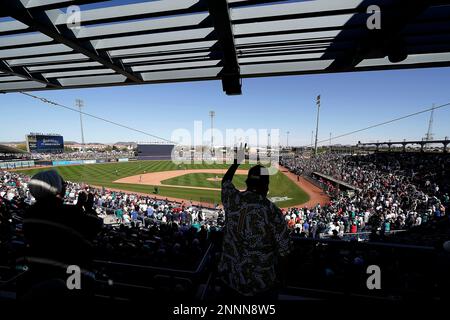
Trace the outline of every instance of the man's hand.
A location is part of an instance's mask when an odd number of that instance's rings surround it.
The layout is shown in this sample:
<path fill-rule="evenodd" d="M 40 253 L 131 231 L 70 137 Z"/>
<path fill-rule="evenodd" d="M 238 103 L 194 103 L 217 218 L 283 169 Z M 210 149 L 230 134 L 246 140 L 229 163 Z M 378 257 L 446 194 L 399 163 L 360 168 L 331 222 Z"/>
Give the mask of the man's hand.
<path fill-rule="evenodd" d="M 247 148 L 247 142 L 243 148 L 241 143 L 239 148 L 236 148 L 235 151 L 235 155 L 234 164 L 238 164 L 239 165 L 245 161 L 245 152 Z"/>
<path fill-rule="evenodd" d="M 241 163 L 245 161 L 245 152 L 247 145 L 246 143 L 243 149 L 242 146 L 242 142 L 239 149 L 235 148 L 235 153 L 234 162 L 227 171 L 224 176 L 222 180 L 222 184 L 223 184 L 228 181 L 232 181 L 234 175 L 238 167 Z"/>

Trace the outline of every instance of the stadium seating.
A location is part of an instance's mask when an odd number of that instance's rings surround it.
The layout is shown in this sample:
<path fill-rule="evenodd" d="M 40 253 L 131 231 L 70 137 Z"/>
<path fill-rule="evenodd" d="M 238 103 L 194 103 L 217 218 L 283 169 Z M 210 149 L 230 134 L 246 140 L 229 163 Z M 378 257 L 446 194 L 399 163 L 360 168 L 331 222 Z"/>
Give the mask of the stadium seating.
<path fill-rule="evenodd" d="M 29 178 L 20 174 L 2 172 L 2 195 L 0 199 L 1 238 L 0 249 L 0 299 L 30 299 L 51 289 L 58 291 L 66 267 L 64 245 L 53 257 L 43 257 L 37 252 L 30 252 L 25 245 L 40 242 L 40 246 L 54 246 L 54 239 L 59 239 L 59 243 L 79 243 L 79 252 L 92 251 L 93 261 L 85 270 L 86 281 L 90 283 L 88 291 L 83 298 L 96 299 L 141 300 L 149 297 L 171 299 L 200 300 L 207 301 L 215 299 L 218 293 L 216 267 L 221 248 L 223 213 L 217 221 L 198 221 L 203 227 L 199 230 L 192 225 L 193 220 L 181 220 L 180 214 L 172 214 L 170 210 L 185 210 L 178 204 L 147 198 L 142 198 L 155 208 L 151 216 L 126 223 L 114 216 L 108 216 L 115 223 L 104 225 L 99 234 L 89 243 L 85 243 L 84 238 L 62 224 L 26 219 L 26 212 L 32 203 L 25 187 Z M 351 237 L 352 241 L 334 240 L 339 238 L 320 239 L 328 234 L 327 223 L 322 224 L 323 230 L 316 233 L 292 230 L 293 251 L 290 255 L 287 287 L 280 293 L 283 298 L 354 299 L 370 300 L 377 299 L 440 299 L 449 280 L 443 269 L 435 266 L 449 266 L 449 254 L 442 248 L 450 232 L 448 216 L 438 210 L 435 204 L 437 198 L 448 208 L 446 173 L 448 167 L 434 163 L 439 160 L 442 165 L 447 160 L 446 156 L 433 156 L 426 167 L 423 162 L 420 167 L 432 173 L 426 176 L 435 179 L 434 183 L 424 183 L 422 172 L 415 172 L 415 177 L 410 182 L 425 194 L 432 194 L 427 203 L 440 215 L 428 214 L 428 205 L 420 205 L 416 208 L 425 212 L 429 219 L 417 224 L 406 221 L 401 227 L 403 232 L 391 235 L 376 223 L 366 224 L 370 241 L 356 241 L 364 237 L 357 234 Z M 385 166 L 386 161 L 392 162 L 391 156 L 380 155 L 346 158 L 340 155 L 336 167 L 344 170 L 363 167 L 366 163 L 367 177 L 374 177 L 373 173 L 391 169 Z M 347 202 L 353 196 L 341 192 L 333 196 L 331 206 L 322 208 L 318 207 L 308 211 L 300 209 L 286 211 L 286 216 L 295 213 L 303 219 L 318 219 L 319 223 L 327 222 L 334 210 L 343 210 Z M 383 291 L 367 292 L 364 281 L 368 265 L 380 265 L 383 270 Z M 114 201 L 95 208 L 85 208 L 87 214 L 103 212 L 115 213 Z M 293 166 L 306 163 L 299 158 L 282 160 L 292 171 L 305 173 L 308 169 Z M 410 174 L 408 166 L 417 163 L 405 157 L 395 171 L 398 176 Z M 337 161 L 330 156 L 321 162 L 322 170 L 327 173 L 327 161 Z M 361 179 L 356 181 L 365 193 L 368 180 Z M 89 192 L 104 193 L 109 191 L 89 188 Z M 33 234 L 53 235 L 48 238 L 40 236 L 34 239 Z M 81 185 L 68 183 L 70 188 L 80 188 Z M 161 218 L 165 216 L 169 218 L 165 223 Z M 416 161 L 425 161 L 419 155 Z M 327 182 L 321 181 L 321 186 L 327 186 Z M 344 161 L 345 165 L 339 166 L 339 161 Z M 118 200 L 125 194 L 117 194 Z M 320 169 L 316 163 L 314 171 Z M 41 277 L 50 273 L 52 277 Z M 433 188 L 439 183 L 440 189 Z M 195 211 L 200 208 L 188 208 Z M 28 235 L 24 238 L 24 229 Z"/>

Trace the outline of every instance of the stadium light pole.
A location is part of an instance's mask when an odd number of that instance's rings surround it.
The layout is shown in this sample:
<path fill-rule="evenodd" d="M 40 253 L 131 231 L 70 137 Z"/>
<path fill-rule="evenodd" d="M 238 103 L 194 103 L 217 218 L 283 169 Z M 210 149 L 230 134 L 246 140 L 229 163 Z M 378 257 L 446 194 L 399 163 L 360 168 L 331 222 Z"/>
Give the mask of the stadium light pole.
<path fill-rule="evenodd" d="M 434 113 L 435 109 L 435 104 L 433 104 L 431 112 L 429 121 L 428 130 L 426 134 L 425 139 L 427 141 L 431 141 L 434 139 L 433 132 Z"/>
<path fill-rule="evenodd" d="M 210 110 L 209 115 L 211 119 L 211 152 L 213 152 L 214 148 L 213 134 L 214 124 L 215 111 L 211 111 Z"/>
<path fill-rule="evenodd" d="M 76 99 L 76 105 L 79 109 L 80 119 L 81 135 L 82 141 L 82 152 L 86 151 L 85 150 L 84 132 L 83 127 L 82 116 L 82 112 L 81 110 L 83 106 L 84 108 L 84 104 L 83 100 L 79 99 Z"/>
<path fill-rule="evenodd" d="M 290 131 L 287 131 L 287 148 L 289 148 L 289 137 Z"/>
<path fill-rule="evenodd" d="M 317 117 L 316 128 L 315 145 L 314 150 L 314 154 L 317 155 L 317 149 L 318 139 L 319 123 L 320 113 L 321 99 L 321 95 L 318 95 L 317 98 L 317 103 L 316 101 L 317 107 Z"/>

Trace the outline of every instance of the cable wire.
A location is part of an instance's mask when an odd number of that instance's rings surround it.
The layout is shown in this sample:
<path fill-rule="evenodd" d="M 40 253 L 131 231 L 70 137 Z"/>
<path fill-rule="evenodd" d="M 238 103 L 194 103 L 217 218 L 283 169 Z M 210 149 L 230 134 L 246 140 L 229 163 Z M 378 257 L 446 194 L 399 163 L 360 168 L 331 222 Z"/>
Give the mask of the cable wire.
<path fill-rule="evenodd" d="M 166 142 L 178 144 L 170 140 L 153 134 L 118 123 L 86 112 L 80 111 L 74 108 L 63 105 L 39 96 L 24 92 L 19 92 L 22 94 L 33 98 L 41 101 L 41 102 L 60 107 L 100 120 L 120 127 L 140 133 Z M 429 112 L 429 111 L 439 109 L 450 106 L 450 102 L 445 104 L 420 111 L 386 121 L 356 130 L 345 133 L 334 137 L 318 141 L 318 145 L 319 144 L 331 141 L 338 139 L 361 132 L 366 131 L 371 129 L 389 124 L 409 118 L 418 115 Z"/>
<path fill-rule="evenodd" d="M 346 133 L 330 138 L 319 141 L 318 140 L 318 144 L 321 143 L 330 142 L 328 141 L 333 140 L 348 136 L 357 133 L 371 129 L 385 125 L 412 117 L 421 114 L 426 113 L 434 109 L 434 110 L 439 109 L 450 106 L 450 102 L 436 107 L 429 108 L 425 110 L 420 111 L 403 116 L 386 121 L 376 124 L 360 129 L 356 130 Z"/>
<path fill-rule="evenodd" d="M 117 122 L 113 121 L 85 112 L 76 109 L 71 107 L 66 106 L 56 102 L 49 100 L 45 98 L 41 97 L 25 92 L 18 92 L 24 95 L 41 101 L 41 102 L 56 106 L 70 110 L 96 119 L 130 130 L 149 136 L 156 139 L 175 144 L 178 144 L 170 140 L 138 129 L 133 128 L 129 126 L 121 124 Z"/>

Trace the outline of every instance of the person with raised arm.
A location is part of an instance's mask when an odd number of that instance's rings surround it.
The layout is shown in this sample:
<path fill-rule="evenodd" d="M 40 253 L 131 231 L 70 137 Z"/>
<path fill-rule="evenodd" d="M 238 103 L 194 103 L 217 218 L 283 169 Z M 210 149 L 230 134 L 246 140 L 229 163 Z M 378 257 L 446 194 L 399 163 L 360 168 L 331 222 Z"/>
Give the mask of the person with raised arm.
<path fill-rule="evenodd" d="M 267 198 L 269 187 L 269 170 L 261 165 L 256 165 L 249 170 L 246 181 L 247 189 L 242 192 L 236 189 L 232 182 L 234 176 L 240 164 L 245 161 L 246 144 L 243 149 L 241 144 L 240 148 L 236 150 L 234 162 L 227 171 L 222 180 L 222 201 L 225 213 L 225 223 L 222 255 L 218 270 L 223 284 L 224 294 L 227 298 L 237 299 L 248 298 L 259 301 L 270 300 L 276 300 L 285 272 L 278 272 L 286 266 L 285 261 L 290 249 L 290 236 L 284 219 L 281 210 Z"/>

